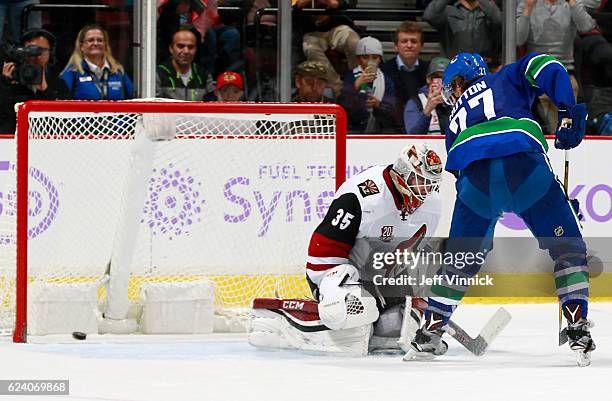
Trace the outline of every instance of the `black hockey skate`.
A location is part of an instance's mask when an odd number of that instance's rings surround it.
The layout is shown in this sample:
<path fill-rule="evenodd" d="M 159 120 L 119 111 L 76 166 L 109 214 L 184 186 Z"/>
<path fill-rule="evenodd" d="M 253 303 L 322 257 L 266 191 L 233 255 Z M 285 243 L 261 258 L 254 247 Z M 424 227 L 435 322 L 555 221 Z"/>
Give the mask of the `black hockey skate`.
<path fill-rule="evenodd" d="M 576 353 L 577 359 L 577 364 L 580 366 L 586 366 L 590 365 L 590 354 L 596 347 L 594 342 L 591 337 L 590 330 L 594 325 L 592 322 L 582 317 L 582 305 L 575 303 L 568 303 L 563 306 L 563 313 L 568 323 L 567 332 L 570 348 Z"/>
<path fill-rule="evenodd" d="M 426 320 L 424 325 L 417 332 L 415 337 L 411 343 L 411 349 L 405 355 L 403 359 L 406 361 L 413 360 L 429 360 L 446 353 L 448 349 L 448 344 L 442 339 L 442 335 L 449 330 L 448 326 L 442 326 L 443 320 L 442 316 L 435 312 L 431 312 Z"/>

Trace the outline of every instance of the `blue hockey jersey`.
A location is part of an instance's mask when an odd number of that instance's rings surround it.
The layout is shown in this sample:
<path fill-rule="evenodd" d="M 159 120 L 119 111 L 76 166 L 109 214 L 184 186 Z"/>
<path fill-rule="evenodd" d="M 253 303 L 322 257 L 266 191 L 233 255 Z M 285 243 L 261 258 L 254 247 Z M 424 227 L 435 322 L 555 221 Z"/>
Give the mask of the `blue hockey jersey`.
<path fill-rule="evenodd" d="M 446 169 L 450 171 L 463 169 L 473 161 L 482 159 L 502 157 L 521 152 L 537 152 L 546 153 L 548 146 L 541 128 L 532 115 L 531 108 L 534 98 L 546 93 L 559 108 L 568 108 L 576 105 L 569 76 L 563 65 L 554 57 L 544 54 L 530 53 L 514 63 L 508 65 L 496 73 L 485 76 L 472 83 L 456 102 L 452 109 L 446 134 L 446 147 L 448 155 Z"/>

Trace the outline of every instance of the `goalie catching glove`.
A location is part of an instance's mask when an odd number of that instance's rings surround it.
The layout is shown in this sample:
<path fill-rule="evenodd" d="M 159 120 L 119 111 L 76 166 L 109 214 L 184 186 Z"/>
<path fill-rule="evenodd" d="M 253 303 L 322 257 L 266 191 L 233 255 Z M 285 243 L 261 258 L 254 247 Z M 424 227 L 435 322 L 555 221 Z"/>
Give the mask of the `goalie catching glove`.
<path fill-rule="evenodd" d="M 359 274 L 354 266 L 346 264 L 336 266 L 326 272 L 321 280 L 318 291 L 320 301 L 301 300 L 255 299 L 250 317 L 248 333 L 249 343 L 257 347 L 293 349 L 299 350 L 362 356 L 368 354 L 368 346 L 372 331 L 372 325 L 379 317 L 379 312 L 374 298 L 359 284 Z"/>
<path fill-rule="evenodd" d="M 319 315 L 322 323 L 333 330 L 353 328 L 375 322 L 379 318 L 379 313 L 375 299 L 359 284 L 359 274 L 356 268 L 349 264 L 342 264 L 335 267 L 326 272 L 319 285 Z"/>
<path fill-rule="evenodd" d="M 569 108 L 559 108 L 558 113 L 558 125 L 556 134 L 555 147 L 558 149 L 571 149 L 579 145 L 585 135 L 586 123 L 588 112 L 586 104 L 581 103 Z"/>

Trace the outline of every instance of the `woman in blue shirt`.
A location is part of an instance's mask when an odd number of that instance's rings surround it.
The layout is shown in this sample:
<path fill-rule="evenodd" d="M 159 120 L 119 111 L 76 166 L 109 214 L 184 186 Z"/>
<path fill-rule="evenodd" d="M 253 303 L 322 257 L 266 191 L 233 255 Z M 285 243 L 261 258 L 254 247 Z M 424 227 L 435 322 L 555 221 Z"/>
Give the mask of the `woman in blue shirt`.
<path fill-rule="evenodd" d="M 125 72 L 123 67 L 112 55 L 110 47 L 108 33 L 99 24 L 88 25 L 81 29 L 77 36 L 73 53 L 67 65 L 60 76 L 66 83 L 70 91 L 72 99 L 83 100 L 122 100 L 132 98 L 133 94 L 133 84 Z"/>

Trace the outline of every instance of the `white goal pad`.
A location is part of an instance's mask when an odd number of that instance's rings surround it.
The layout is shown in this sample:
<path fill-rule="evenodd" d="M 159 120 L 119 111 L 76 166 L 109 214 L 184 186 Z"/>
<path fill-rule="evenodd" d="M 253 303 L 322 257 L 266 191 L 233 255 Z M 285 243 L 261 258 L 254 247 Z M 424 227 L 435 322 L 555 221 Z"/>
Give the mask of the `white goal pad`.
<path fill-rule="evenodd" d="M 30 319 L 28 329 L 30 334 L 35 335 L 62 334 L 76 332 L 82 332 L 87 334 L 98 333 L 98 287 L 95 283 L 75 284 L 37 282 L 29 286 L 28 308 L 30 312 Z"/>
<path fill-rule="evenodd" d="M 145 334 L 189 334 L 212 333 L 214 323 L 214 290 L 212 284 L 207 280 L 198 280 L 193 282 L 175 283 L 144 283 L 141 290 L 142 294 L 143 311 L 140 326 L 141 332 Z"/>
<path fill-rule="evenodd" d="M 165 102 L 100 102 L 60 101 L 52 102 L 29 102 L 19 106 L 15 156 L 0 166 L 0 332 L 13 334 L 14 341 L 25 341 L 32 324 L 27 299 L 33 285 L 42 284 L 91 284 L 97 289 L 97 306 L 107 319 L 119 322 L 142 312 L 144 284 L 152 283 L 187 283 L 207 279 L 214 287 L 214 314 L 230 321 L 227 327 L 241 326 L 252 299 L 258 297 L 303 298 L 311 294 L 303 273 L 309 237 L 326 212 L 345 173 L 345 112 L 338 105 Z M 155 327 L 155 322 L 149 320 L 146 327 Z"/>

